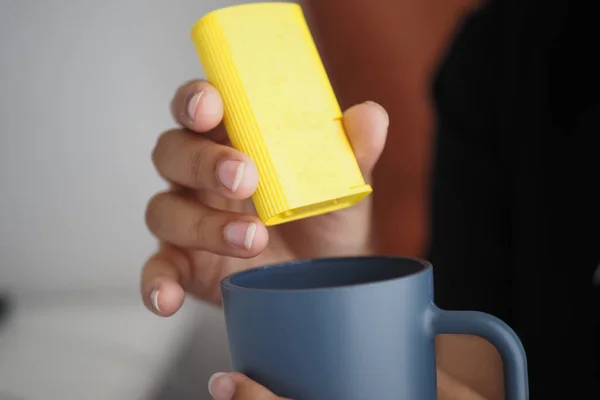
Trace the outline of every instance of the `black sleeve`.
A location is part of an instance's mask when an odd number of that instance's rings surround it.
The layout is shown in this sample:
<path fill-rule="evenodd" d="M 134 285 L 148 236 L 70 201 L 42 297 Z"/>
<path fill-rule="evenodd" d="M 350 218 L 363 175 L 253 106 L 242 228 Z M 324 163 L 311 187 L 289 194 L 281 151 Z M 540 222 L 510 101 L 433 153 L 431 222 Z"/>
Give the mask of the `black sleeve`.
<path fill-rule="evenodd" d="M 510 224 L 511 214 L 509 193 L 510 181 L 506 140 L 495 128 L 498 77 L 496 68 L 500 65 L 494 44 L 498 21 L 497 9 L 486 7 L 473 16 L 463 27 L 442 66 L 435 83 L 435 99 L 437 103 L 438 128 L 436 138 L 431 211 L 431 235 L 429 257 L 434 267 L 435 295 L 438 306 L 448 309 L 469 309 L 487 312 L 510 321 L 510 271 L 511 259 Z"/>
<path fill-rule="evenodd" d="M 593 281 L 595 270 L 600 267 L 600 207 L 598 158 L 600 125 L 600 62 L 592 49 L 599 36 L 591 2 L 540 2 L 515 1 L 492 1 L 466 24 L 455 41 L 437 77 L 434 90 L 438 120 L 433 186 L 431 239 L 429 257 L 434 266 L 436 304 L 445 309 L 473 309 L 493 314 L 507 322 L 518 334 L 527 352 L 531 398 L 599 398 L 600 364 L 600 284 Z"/>

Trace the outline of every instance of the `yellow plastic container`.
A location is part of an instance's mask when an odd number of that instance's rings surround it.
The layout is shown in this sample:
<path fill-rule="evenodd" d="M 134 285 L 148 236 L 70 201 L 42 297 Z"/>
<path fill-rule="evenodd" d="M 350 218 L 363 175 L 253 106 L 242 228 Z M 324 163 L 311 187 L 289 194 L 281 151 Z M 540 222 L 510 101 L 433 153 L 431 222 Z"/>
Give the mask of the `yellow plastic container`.
<path fill-rule="evenodd" d="M 293 3 L 253 3 L 219 9 L 204 16 L 192 28 L 192 38 L 208 81 L 218 89 L 224 102 L 224 123 L 234 148 L 248 155 L 258 166 L 259 184 L 253 200 L 257 213 L 265 225 L 274 225 L 335 211 L 354 205 L 373 191 L 365 182 L 342 124 L 342 113 L 300 6 Z"/>

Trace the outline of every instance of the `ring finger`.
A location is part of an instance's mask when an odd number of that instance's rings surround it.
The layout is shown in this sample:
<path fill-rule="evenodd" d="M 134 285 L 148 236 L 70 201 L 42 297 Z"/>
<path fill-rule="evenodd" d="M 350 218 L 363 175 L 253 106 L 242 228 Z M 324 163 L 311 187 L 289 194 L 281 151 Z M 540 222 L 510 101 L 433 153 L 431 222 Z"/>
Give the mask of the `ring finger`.
<path fill-rule="evenodd" d="M 151 232 L 159 239 L 178 247 L 210 251 L 216 254 L 239 257 L 251 257 L 256 255 L 265 248 L 268 241 L 268 234 L 264 225 L 259 222 L 255 216 L 239 214 L 213 209 L 181 194 L 173 192 L 165 192 L 157 195 L 150 200 L 146 213 L 146 222 Z"/>

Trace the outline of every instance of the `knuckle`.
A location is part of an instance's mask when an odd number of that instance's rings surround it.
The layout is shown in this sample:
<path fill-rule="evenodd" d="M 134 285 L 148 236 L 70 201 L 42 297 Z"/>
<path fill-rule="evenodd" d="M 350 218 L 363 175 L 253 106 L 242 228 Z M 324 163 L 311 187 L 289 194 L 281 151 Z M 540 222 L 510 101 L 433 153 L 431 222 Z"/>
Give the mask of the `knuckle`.
<path fill-rule="evenodd" d="M 202 143 L 197 146 L 191 152 L 187 164 L 187 174 L 190 178 L 192 184 L 197 187 L 205 187 L 212 184 L 212 182 L 206 182 L 208 177 L 212 175 L 208 172 L 214 169 L 211 162 L 212 158 L 210 157 L 211 149 L 210 144 Z"/>
<path fill-rule="evenodd" d="M 173 142 L 175 131 L 169 130 L 170 131 L 163 132 L 158 138 L 154 148 L 152 152 L 152 160 L 155 166 L 159 169 L 169 160 L 170 155 Z"/>
<path fill-rule="evenodd" d="M 208 244 L 208 240 L 210 236 L 209 227 L 207 223 L 205 216 L 199 213 L 196 217 L 191 225 L 191 235 L 193 242 L 202 247 L 206 247 Z"/>
<path fill-rule="evenodd" d="M 150 199 L 146 208 L 145 217 L 146 224 L 151 232 L 155 233 L 160 231 L 163 221 L 164 206 L 168 200 L 169 195 L 166 193 L 159 193 L 154 196 Z"/>

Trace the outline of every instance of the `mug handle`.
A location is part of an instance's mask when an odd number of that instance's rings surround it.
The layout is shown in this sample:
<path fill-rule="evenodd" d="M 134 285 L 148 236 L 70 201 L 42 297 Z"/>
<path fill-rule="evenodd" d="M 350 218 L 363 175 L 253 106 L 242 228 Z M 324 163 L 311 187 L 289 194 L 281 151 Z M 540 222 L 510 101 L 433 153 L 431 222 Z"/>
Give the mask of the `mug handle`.
<path fill-rule="evenodd" d="M 434 335 L 441 334 L 467 334 L 479 336 L 486 339 L 496 347 L 502 358 L 505 383 L 505 395 L 507 400 L 529 400 L 527 361 L 525 351 L 519 338 L 513 330 L 502 320 L 489 314 L 477 311 L 455 311 L 443 310 L 434 305 L 431 316 L 431 326 Z"/>

